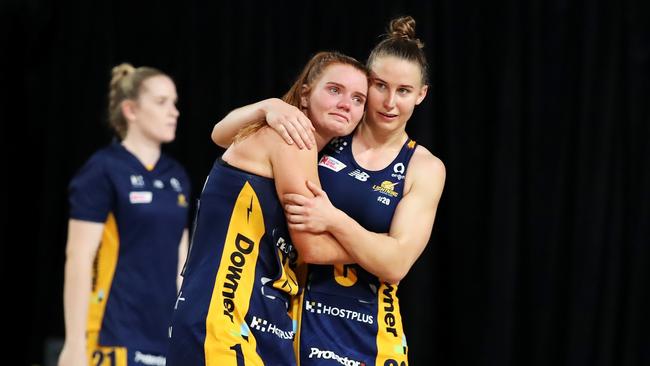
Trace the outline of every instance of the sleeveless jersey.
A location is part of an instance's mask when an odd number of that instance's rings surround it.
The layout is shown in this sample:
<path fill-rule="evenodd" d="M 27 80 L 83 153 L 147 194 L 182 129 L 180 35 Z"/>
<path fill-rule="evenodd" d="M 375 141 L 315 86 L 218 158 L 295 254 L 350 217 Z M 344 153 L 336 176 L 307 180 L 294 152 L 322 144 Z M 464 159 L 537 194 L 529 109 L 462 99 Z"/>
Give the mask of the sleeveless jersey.
<path fill-rule="evenodd" d="M 407 365 L 407 348 L 396 294 L 397 286 L 379 282 L 377 277 L 355 264 L 349 265 L 309 265 L 300 324 L 299 355 L 301 365 L 326 365 L 335 362 L 345 365 Z M 372 171 L 363 168 L 356 163 L 352 154 L 352 134 L 331 141 L 322 152 L 319 164 L 319 176 L 323 187 L 334 206 L 345 212 L 368 230 L 379 233 L 388 233 L 396 207 L 402 196 L 407 166 L 415 150 L 416 144 L 412 139 L 406 142 L 395 159 L 384 170 Z"/>
<path fill-rule="evenodd" d="M 186 227 L 190 183 L 184 170 L 176 161 L 162 154 L 152 171 L 145 168 L 140 161 L 120 144 L 116 142 L 94 154 L 73 178 L 69 185 L 70 218 L 106 224 L 93 266 L 92 290 L 87 325 L 87 334 L 93 334 L 98 346 L 130 348 L 142 354 L 164 354 L 167 344 L 167 329 L 177 291 L 176 286 L 178 263 L 178 250 L 183 231 Z"/>
<path fill-rule="evenodd" d="M 293 343 L 297 323 L 288 315 L 291 297 L 298 293 L 298 285 L 292 268 L 297 256 L 289 237 L 282 205 L 277 197 L 274 180 L 248 173 L 231 166 L 219 159 L 214 165 L 204 186 L 198 208 L 190 252 L 184 273 L 184 280 L 177 300 L 169 333 L 170 339 L 167 366 L 206 365 L 296 365 Z"/>

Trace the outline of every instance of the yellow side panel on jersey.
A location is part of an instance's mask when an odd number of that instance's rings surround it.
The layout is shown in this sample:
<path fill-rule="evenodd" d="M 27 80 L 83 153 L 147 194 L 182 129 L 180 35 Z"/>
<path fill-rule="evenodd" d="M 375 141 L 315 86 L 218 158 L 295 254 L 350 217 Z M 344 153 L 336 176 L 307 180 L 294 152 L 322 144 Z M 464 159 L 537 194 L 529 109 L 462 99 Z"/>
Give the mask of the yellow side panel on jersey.
<path fill-rule="evenodd" d="M 123 347 L 102 347 L 98 345 L 99 336 L 99 332 L 89 332 L 87 335 L 87 341 L 88 365 L 95 366 L 127 366 L 127 348 Z"/>
<path fill-rule="evenodd" d="M 308 271 L 308 264 L 303 262 L 299 259 L 295 269 L 295 275 L 299 285 L 299 288 L 303 290 L 291 298 L 291 305 L 288 313 L 293 321 L 295 335 L 293 344 L 296 357 L 296 361 L 297 365 L 300 365 L 300 347 L 301 323 L 303 307 Z"/>
<path fill-rule="evenodd" d="M 406 340 L 404 335 L 397 294 L 397 285 L 393 285 L 382 283 L 378 292 L 378 315 L 377 320 L 378 324 L 377 345 L 377 354 L 376 365 L 385 365 L 406 366 L 408 361 Z"/>
<path fill-rule="evenodd" d="M 293 296 L 297 295 L 299 289 L 297 277 L 291 265 L 290 261 L 288 256 L 283 256 L 279 249 L 277 250 L 278 258 L 282 258 L 281 274 L 279 278 L 273 282 L 273 287 L 279 290 L 287 293 L 288 295 Z"/>
<path fill-rule="evenodd" d="M 207 317 L 204 347 L 207 366 L 239 366 L 242 360 L 237 360 L 243 356 L 246 365 L 264 365 L 256 351 L 256 340 L 249 330 L 244 318 L 247 313 L 255 278 L 255 270 L 259 252 L 259 243 L 265 231 L 262 210 L 257 196 L 251 185 L 247 181 L 239 194 L 233 209 L 225 241 L 219 269 L 216 278 Z"/>
<path fill-rule="evenodd" d="M 116 267 L 120 246 L 117 225 L 114 215 L 110 213 L 105 223 L 101 241 L 93 265 L 93 272 L 91 296 L 89 304 L 89 309 L 87 321 L 87 330 L 90 332 L 100 330 Z"/>

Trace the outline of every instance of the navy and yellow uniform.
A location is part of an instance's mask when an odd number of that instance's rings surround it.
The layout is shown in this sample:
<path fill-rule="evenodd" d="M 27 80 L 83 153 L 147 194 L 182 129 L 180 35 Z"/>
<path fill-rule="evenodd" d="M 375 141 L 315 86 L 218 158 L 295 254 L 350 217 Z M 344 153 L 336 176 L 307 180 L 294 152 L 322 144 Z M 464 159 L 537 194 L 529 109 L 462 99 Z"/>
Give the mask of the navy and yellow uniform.
<path fill-rule="evenodd" d="M 203 188 L 196 217 L 190 252 L 183 275 L 184 279 L 176 304 L 170 329 L 170 341 L 167 366 L 208 365 L 226 366 L 259 365 L 295 365 L 293 345 L 296 324 L 289 315 L 291 297 L 299 292 L 292 267 L 297 255 L 290 241 L 282 206 L 277 196 L 274 180 L 248 173 L 231 166 L 219 159 L 214 165 Z"/>
<path fill-rule="evenodd" d="M 357 265 L 309 265 L 301 317 L 299 343 L 300 365 L 357 365 L 400 366 L 407 365 L 407 352 L 406 339 L 403 331 L 397 295 L 397 286 L 379 282 L 378 278 Z M 334 206 L 343 211 L 369 231 L 388 233 L 396 207 L 402 196 L 406 169 L 416 147 L 415 141 L 409 140 L 404 144 L 398 155 L 385 169 L 377 171 L 366 170 L 356 163 L 352 154 L 352 135 L 332 140 L 322 152 L 319 164 L 319 173 L 321 184 Z"/>
<path fill-rule="evenodd" d="M 167 329 L 176 295 L 179 244 L 187 222 L 190 183 L 184 170 L 176 161 L 162 154 L 153 169 L 148 169 L 119 143 L 116 142 L 94 154 L 69 183 L 70 219 L 104 223 L 104 229 L 93 267 L 92 288 L 87 327 L 88 346 L 93 365 L 152 365 L 163 364 L 167 341 Z"/>

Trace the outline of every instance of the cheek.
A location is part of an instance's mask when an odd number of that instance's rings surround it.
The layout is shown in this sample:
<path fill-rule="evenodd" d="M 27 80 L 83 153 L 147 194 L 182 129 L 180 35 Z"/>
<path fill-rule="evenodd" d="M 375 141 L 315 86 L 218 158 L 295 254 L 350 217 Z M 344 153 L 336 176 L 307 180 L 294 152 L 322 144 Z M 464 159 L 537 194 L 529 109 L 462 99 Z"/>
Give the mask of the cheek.
<path fill-rule="evenodd" d="M 416 98 L 412 98 L 408 97 L 410 98 L 405 98 L 399 103 L 398 104 L 398 108 L 403 112 L 409 112 L 414 111 Z"/>
<path fill-rule="evenodd" d="M 352 117 L 354 122 L 358 122 L 361 118 L 363 116 L 364 108 L 363 106 L 358 106 L 360 107 L 356 107 L 353 111 Z"/>
<path fill-rule="evenodd" d="M 377 106 L 381 105 L 382 101 L 381 94 L 377 92 L 371 92 L 369 91 L 366 103 L 367 108 L 369 109 L 373 109 Z"/>

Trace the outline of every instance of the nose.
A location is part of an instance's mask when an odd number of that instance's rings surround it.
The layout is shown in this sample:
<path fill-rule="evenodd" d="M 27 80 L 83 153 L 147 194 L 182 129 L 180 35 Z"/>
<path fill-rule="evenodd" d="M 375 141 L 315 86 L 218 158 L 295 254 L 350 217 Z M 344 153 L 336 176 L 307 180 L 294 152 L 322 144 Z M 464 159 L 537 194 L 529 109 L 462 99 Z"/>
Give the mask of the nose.
<path fill-rule="evenodd" d="M 347 111 L 349 111 L 351 107 L 351 103 L 348 99 L 344 98 L 342 98 L 337 105 L 338 108 Z"/>
<path fill-rule="evenodd" d="M 395 107 L 395 103 L 396 95 L 395 91 L 390 91 L 386 96 L 383 103 L 385 108 L 389 110 Z"/>
<path fill-rule="evenodd" d="M 172 105 L 170 113 L 171 113 L 171 115 L 177 118 L 178 117 L 180 113 L 175 105 Z"/>

